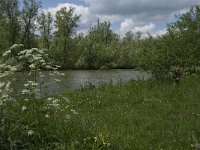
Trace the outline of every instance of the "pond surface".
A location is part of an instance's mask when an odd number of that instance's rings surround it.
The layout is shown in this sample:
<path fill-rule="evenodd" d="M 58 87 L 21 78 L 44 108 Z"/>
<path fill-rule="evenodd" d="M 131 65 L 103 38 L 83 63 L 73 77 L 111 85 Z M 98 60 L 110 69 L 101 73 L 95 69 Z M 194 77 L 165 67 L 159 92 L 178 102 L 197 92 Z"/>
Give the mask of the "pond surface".
<path fill-rule="evenodd" d="M 40 84 L 39 83 L 38 89 L 40 89 L 42 95 L 47 94 L 55 94 L 63 92 L 66 89 L 75 89 L 88 86 L 97 87 L 103 84 L 109 84 L 126 83 L 130 81 L 131 80 L 145 80 L 151 76 L 146 72 L 129 70 L 125 69 L 115 69 L 111 70 L 76 70 L 58 71 L 65 74 L 65 76 L 51 76 L 48 71 L 44 71 L 38 74 L 37 76 L 37 80 L 38 80 Z M 22 72 L 24 73 L 16 73 L 15 78 L 16 76 L 16 80 L 13 84 L 13 86 L 15 93 L 21 93 L 23 86 L 24 83 L 29 80 L 32 80 L 30 76 L 29 77 L 27 72 Z M 42 86 L 44 82 L 48 84 L 46 86 Z M 56 79 L 60 79 L 60 82 L 57 82 Z"/>

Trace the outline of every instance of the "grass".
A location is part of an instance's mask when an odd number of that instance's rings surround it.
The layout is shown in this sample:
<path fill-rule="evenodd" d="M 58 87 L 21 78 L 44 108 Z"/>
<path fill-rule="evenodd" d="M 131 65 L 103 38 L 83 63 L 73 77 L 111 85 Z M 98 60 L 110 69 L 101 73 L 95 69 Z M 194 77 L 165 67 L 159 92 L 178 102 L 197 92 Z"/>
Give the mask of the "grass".
<path fill-rule="evenodd" d="M 168 83 L 157 84 L 155 81 L 136 81 L 126 85 L 119 85 L 114 87 L 110 86 L 105 86 L 98 89 L 92 89 L 94 90 L 87 89 L 66 93 L 72 101 L 75 108 L 79 113 L 78 119 L 84 128 L 89 130 L 94 136 L 100 134 L 104 135 L 114 149 L 191 149 L 191 144 L 195 144 L 200 137 L 200 130 L 199 126 L 200 122 L 200 77 L 185 77 L 182 81 L 180 87 L 176 88 Z"/>
<path fill-rule="evenodd" d="M 106 85 L 99 88 L 84 88 L 77 90 L 70 90 L 65 92 L 62 96 L 69 97 L 70 103 L 62 103 L 62 111 L 52 110 L 50 116 L 51 120 L 40 119 L 41 123 L 30 124 L 35 120 L 39 120 L 42 108 L 38 110 L 40 112 L 24 115 L 20 110 L 20 113 L 13 115 L 13 107 L 9 113 L 15 121 L 10 120 L 16 125 L 25 125 L 29 124 L 40 136 L 34 135 L 31 137 L 24 136 L 17 132 L 11 126 L 10 130 L 14 130 L 15 136 L 13 134 L 11 139 L 17 139 L 17 136 L 23 145 L 28 144 L 27 148 L 32 149 L 97 149 L 130 150 L 135 149 L 154 150 L 158 149 L 169 150 L 176 150 L 174 149 L 186 150 L 198 148 L 200 141 L 200 83 L 200 76 L 188 76 L 183 78 L 179 87 L 173 87 L 172 83 L 168 82 L 159 83 L 153 80 L 143 81 L 133 81 L 126 85 L 120 84 L 116 86 Z M 71 119 L 62 121 L 65 114 L 65 109 L 69 104 L 71 109 L 76 110 L 79 114 L 71 115 Z M 45 104 L 45 99 L 41 105 L 41 101 L 36 104 L 35 110 Z M 25 115 L 26 119 L 22 119 Z M 23 120 L 22 122 L 18 120 Z"/>

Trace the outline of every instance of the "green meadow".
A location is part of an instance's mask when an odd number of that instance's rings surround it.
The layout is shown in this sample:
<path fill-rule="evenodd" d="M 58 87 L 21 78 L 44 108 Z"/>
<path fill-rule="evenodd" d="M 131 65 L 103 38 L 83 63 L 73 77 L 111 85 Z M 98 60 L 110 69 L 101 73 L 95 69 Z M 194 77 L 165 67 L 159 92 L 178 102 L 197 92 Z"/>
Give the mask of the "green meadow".
<path fill-rule="evenodd" d="M 58 109 L 53 108 L 48 112 L 48 116 L 45 115 L 46 98 L 32 101 L 19 100 L 15 106 L 8 106 L 7 113 L 10 117 L 5 127 L 0 130 L 2 137 L 1 149 L 5 150 L 10 149 L 56 149 L 61 150 L 67 149 L 71 150 L 80 149 L 111 149 L 115 150 L 130 149 L 150 149 L 154 150 L 159 149 L 181 149 L 199 149 L 200 130 L 199 126 L 200 122 L 200 111 L 199 107 L 200 89 L 200 76 L 192 75 L 183 77 L 179 87 L 174 87 L 171 81 L 167 81 L 159 82 L 152 79 L 145 81 L 131 81 L 128 85 L 119 84 L 115 86 L 109 85 L 103 85 L 98 88 L 84 88 L 77 90 L 69 90 L 53 98 L 65 97 L 65 99 L 60 100 Z M 26 109 L 22 110 L 23 105 L 26 105 Z"/>

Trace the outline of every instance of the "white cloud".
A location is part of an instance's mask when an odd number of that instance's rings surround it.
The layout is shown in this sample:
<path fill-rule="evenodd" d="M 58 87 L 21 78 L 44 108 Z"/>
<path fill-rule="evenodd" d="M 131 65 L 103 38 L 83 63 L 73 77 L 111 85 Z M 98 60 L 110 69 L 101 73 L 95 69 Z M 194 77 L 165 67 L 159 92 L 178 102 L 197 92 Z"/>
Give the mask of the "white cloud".
<path fill-rule="evenodd" d="M 122 38 L 125 34 L 126 33 L 130 31 L 134 34 L 138 32 L 140 32 L 144 35 L 142 36 L 146 36 L 148 32 L 149 33 L 153 35 L 156 35 L 157 34 L 156 29 L 156 25 L 152 23 L 147 24 L 143 25 L 137 25 L 132 21 L 134 20 L 128 19 L 125 20 L 121 23 L 120 28 L 118 33 L 118 35 L 119 33 Z"/>
<path fill-rule="evenodd" d="M 131 30 L 133 29 L 135 25 L 132 19 L 126 19 L 121 23 L 119 31 L 121 36 L 122 35 L 123 37 L 123 33 L 124 34 L 129 31 L 133 31 Z"/>
<path fill-rule="evenodd" d="M 87 5 L 83 6 L 84 5 L 78 5 L 70 3 L 60 3 L 55 7 L 49 8 L 44 11 L 49 11 L 55 15 L 55 13 L 63 7 L 67 7 L 67 8 L 71 7 L 75 8 L 75 13 L 81 16 L 79 25 L 78 32 L 82 32 L 86 33 L 91 26 L 95 25 L 98 18 L 102 21 L 110 21 L 115 27 L 115 31 L 122 36 L 127 32 L 131 31 L 134 33 L 139 32 L 137 31 L 141 32 L 145 35 L 147 31 L 154 36 L 159 35 L 166 33 L 166 28 L 161 27 L 155 22 L 161 22 L 162 24 L 170 22 L 174 20 L 174 14 L 180 14 L 184 13 L 189 10 L 190 6 L 197 4 L 200 4 L 200 0 L 138 0 L 84 0 Z"/>
<path fill-rule="evenodd" d="M 59 3 L 56 7 L 52 7 L 45 10 L 43 11 L 50 12 L 51 12 L 54 17 L 56 13 L 56 12 L 60 10 L 61 8 L 65 7 L 69 9 L 71 7 L 75 9 L 75 12 L 74 13 L 78 15 L 81 15 L 79 26 L 78 30 L 80 31 L 78 32 L 82 32 L 86 33 L 87 30 L 85 29 L 88 29 L 92 24 L 96 18 L 96 17 L 89 12 L 89 8 L 87 7 L 85 7 L 81 5 L 77 5 L 70 3 Z"/>

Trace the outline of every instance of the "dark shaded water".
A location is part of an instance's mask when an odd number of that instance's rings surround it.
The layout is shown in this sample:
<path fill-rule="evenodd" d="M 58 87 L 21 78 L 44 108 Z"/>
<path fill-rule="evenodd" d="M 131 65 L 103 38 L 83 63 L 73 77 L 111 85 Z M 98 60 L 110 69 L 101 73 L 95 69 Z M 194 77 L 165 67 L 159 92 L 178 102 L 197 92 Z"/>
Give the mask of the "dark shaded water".
<path fill-rule="evenodd" d="M 59 93 L 65 90 L 66 89 L 75 89 L 87 86 L 93 86 L 97 87 L 100 85 L 108 83 L 115 84 L 122 82 L 120 83 L 126 83 L 131 80 L 138 80 L 138 79 L 142 80 L 146 80 L 151 75 L 146 72 L 136 71 L 123 69 L 116 69 L 112 70 L 75 70 L 59 71 L 65 74 L 65 76 L 53 76 L 49 75 L 49 72 L 45 71 L 37 75 L 37 80 L 38 80 L 40 84 L 39 83 L 38 89 L 40 89 L 42 95 L 43 94 L 54 94 Z M 26 73 L 17 73 L 15 76 L 17 80 L 16 80 L 14 84 L 13 83 L 15 93 L 19 94 L 22 90 L 23 88 L 23 84 L 28 80 L 33 80 L 28 75 L 28 73 L 24 72 Z M 42 86 L 44 82 L 48 84 L 46 86 Z M 54 79 L 58 79 L 61 81 L 59 82 L 58 82 Z"/>

